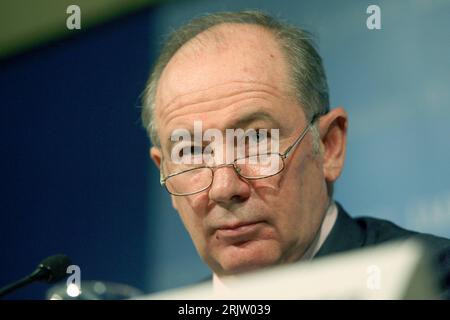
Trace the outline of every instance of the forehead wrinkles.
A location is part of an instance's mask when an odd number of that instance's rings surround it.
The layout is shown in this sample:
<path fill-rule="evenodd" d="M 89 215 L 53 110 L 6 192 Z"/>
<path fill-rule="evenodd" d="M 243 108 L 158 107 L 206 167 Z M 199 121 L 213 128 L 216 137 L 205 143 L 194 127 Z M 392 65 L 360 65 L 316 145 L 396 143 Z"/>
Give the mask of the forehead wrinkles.
<path fill-rule="evenodd" d="M 295 95 L 290 94 L 290 80 L 287 63 L 283 51 L 271 32 L 258 26 L 221 24 L 202 33 L 183 46 L 172 58 L 161 75 L 156 94 L 155 120 L 163 126 L 167 126 L 167 121 L 179 116 L 190 112 L 199 113 L 203 110 L 220 110 L 215 103 L 225 106 L 241 98 L 246 99 L 250 97 L 266 98 L 283 96 L 287 99 L 286 92 L 290 98 Z"/>
<path fill-rule="evenodd" d="M 277 88 L 265 84 L 250 82 L 236 82 L 232 84 L 225 84 L 216 86 L 196 92 L 178 96 L 165 105 L 158 109 L 157 113 L 160 118 L 166 120 L 163 122 L 168 123 L 178 116 L 180 116 L 188 112 L 191 114 L 206 112 L 214 109 L 219 110 L 221 106 L 228 106 L 240 101 L 242 99 L 248 99 L 257 98 L 267 100 L 272 100 L 274 96 L 277 99 L 283 99 L 282 95 Z M 194 107 L 198 110 L 188 111 Z"/>

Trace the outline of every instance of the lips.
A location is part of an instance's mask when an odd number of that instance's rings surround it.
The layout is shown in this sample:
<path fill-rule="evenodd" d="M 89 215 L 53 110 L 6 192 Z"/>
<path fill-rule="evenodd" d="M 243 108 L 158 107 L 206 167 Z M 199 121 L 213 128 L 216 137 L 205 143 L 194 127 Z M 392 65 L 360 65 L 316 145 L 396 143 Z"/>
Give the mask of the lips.
<path fill-rule="evenodd" d="M 263 223 L 262 221 L 256 221 L 258 222 L 238 223 L 232 224 L 217 228 L 216 233 L 216 239 L 230 243 L 244 242 L 251 240 L 256 237 L 260 228 L 262 227 Z"/>

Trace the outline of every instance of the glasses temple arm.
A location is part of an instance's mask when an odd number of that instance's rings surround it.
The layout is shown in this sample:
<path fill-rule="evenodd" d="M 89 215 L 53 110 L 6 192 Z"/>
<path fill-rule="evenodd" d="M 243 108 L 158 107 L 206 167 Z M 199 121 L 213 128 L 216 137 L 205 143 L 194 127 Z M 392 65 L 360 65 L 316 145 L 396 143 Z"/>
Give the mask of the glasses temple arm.
<path fill-rule="evenodd" d="M 313 125 L 314 123 L 321 115 L 322 114 L 318 113 L 314 115 L 308 125 L 304 130 L 302 133 L 290 147 L 288 147 L 288 148 L 283 155 L 284 158 L 287 158 L 289 155 L 296 147 L 302 140 L 308 131 Z"/>
<path fill-rule="evenodd" d="M 159 170 L 160 168 L 160 184 L 162 187 L 165 183 L 166 179 L 166 177 L 164 177 L 163 170 L 163 157 L 161 157 L 160 165 Z"/>

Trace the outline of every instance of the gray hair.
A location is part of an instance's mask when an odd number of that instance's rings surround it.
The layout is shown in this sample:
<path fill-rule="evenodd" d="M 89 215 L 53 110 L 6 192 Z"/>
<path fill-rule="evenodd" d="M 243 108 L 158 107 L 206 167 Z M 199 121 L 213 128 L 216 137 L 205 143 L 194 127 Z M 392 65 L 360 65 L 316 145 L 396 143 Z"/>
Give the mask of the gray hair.
<path fill-rule="evenodd" d="M 329 109 L 329 98 L 327 81 L 321 58 L 316 50 L 310 33 L 297 27 L 279 21 L 267 14 L 257 11 L 243 11 L 239 12 L 222 12 L 205 15 L 192 20 L 170 34 L 157 60 L 144 92 L 142 114 L 142 122 L 147 131 L 153 145 L 160 147 L 154 115 L 156 91 L 161 74 L 171 59 L 182 46 L 201 33 L 215 26 L 226 23 L 248 24 L 260 26 L 272 32 L 275 38 L 280 44 L 289 64 L 291 72 L 290 76 L 294 91 L 302 107 L 306 117 L 310 119 L 316 114 L 325 114 Z M 318 131 L 314 125 L 312 132 L 316 142 L 318 137 Z M 316 145 L 314 149 L 317 151 L 317 143 Z"/>

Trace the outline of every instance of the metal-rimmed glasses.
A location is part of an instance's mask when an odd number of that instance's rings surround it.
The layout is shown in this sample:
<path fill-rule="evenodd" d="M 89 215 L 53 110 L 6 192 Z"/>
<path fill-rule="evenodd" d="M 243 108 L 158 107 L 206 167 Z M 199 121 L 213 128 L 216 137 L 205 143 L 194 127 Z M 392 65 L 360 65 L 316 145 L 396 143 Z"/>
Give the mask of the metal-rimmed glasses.
<path fill-rule="evenodd" d="M 255 180 L 267 178 L 279 174 L 285 167 L 285 161 L 289 156 L 301 142 L 314 123 L 322 114 L 315 114 L 312 118 L 308 125 L 301 133 L 297 139 L 288 147 L 284 153 L 269 153 L 254 155 L 236 159 L 232 163 L 213 166 L 204 166 L 196 167 L 170 174 L 164 178 L 161 168 L 160 175 L 160 184 L 165 187 L 168 192 L 175 196 L 187 196 L 199 193 L 206 190 L 212 185 L 214 178 L 214 173 L 218 168 L 227 167 L 233 167 L 238 176 L 247 180 Z"/>

